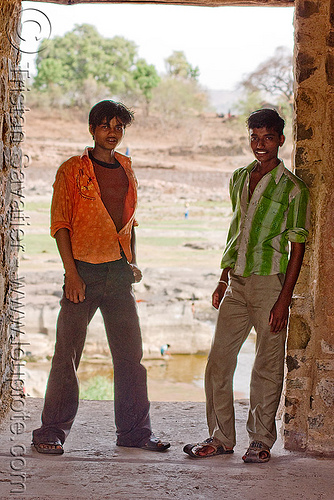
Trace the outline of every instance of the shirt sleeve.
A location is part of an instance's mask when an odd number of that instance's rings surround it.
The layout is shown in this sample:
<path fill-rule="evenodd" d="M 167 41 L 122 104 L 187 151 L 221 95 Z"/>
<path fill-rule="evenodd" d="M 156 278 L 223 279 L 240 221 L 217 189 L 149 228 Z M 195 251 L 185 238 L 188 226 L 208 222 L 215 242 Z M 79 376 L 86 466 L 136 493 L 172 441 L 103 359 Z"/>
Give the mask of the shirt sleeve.
<path fill-rule="evenodd" d="M 293 199 L 290 204 L 287 219 L 287 225 L 286 234 L 287 238 L 290 242 L 303 243 L 307 240 L 310 224 L 310 210 L 309 191 L 305 185 L 297 194 Z"/>
<path fill-rule="evenodd" d="M 53 188 L 53 194 L 51 206 L 51 225 L 50 232 L 52 237 L 54 237 L 57 231 L 62 228 L 67 228 L 70 232 L 70 236 L 72 233 L 73 200 L 74 190 L 74 183 L 70 181 L 69 175 L 65 173 L 64 169 L 60 168 L 57 173 Z"/>
<path fill-rule="evenodd" d="M 221 269 L 228 267 L 234 268 L 237 257 L 237 250 L 236 246 L 237 242 L 237 237 L 239 233 L 240 217 L 240 210 L 236 210 L 236 205 L 237 193 L 235 193 L 235 183 L 241 169 L 236 170 L 230 178 L 229 187 L 229 191 L 233 214 L 230 224 L 227 236 L 226 244 L 221 261 L 220 265 Z"/>

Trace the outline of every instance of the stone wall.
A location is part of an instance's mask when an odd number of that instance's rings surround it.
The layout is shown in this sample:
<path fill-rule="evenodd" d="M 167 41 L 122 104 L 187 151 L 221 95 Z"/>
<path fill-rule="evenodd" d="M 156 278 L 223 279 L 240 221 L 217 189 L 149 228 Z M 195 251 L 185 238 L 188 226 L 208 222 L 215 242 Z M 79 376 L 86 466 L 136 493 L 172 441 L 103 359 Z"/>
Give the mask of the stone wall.
<path fill-rule="evenodd" d="M 12 390 L 10 382 L 14 366 L 13 359 L 13 352 L 17 354 L 18 333 L 15 333 L 16 319 L 20 314 L 14 311 L 19 311 L 20 305 L 16 299 L 21 295 L 13 290 L 17 287 L 16 273 L 17 265 L 17 248 L 19 243 L 20 235 L 17 231 L 18 226 L 16 220 L 20 203 L 22 185 L 20 177 L 21 165 L 21 151 L 19 145 L 21 138 L 21 120 L 19 115 L 21 106 L 21 85 L 18 81 L 18 74 L 19 52 L 14 45 L 18 46 L 17 33 L 20 17 L 21 4 L 19 0 L 0 0 L 0 28 L 1 36 L 0 69 L 0 88 L 1 92 L 0 111 L 0 245 L 1 252 L 0 259 L 0 396 L 1 400 L 0 413 L 0 419 L 9 407 Z"/>
<path fill-rule="evenodd" d="M 333 426 L 334 384 L 334 317 L 333 260 L 334 238 L 331 233 L 334 221 L 334 171 L 332 163 L 333 158 L 334 110 L 334 0 L 216 0 L 160 0 L 155 3 L 174 3 L 218 6 L 223 5 L 296 5 L 296 46 L 295 57 L 296 91 L 295 160 L 296 172 L 310 186 L 312 202 L 313 228 L 301 277 L 296 291 L 290 323 L 288 345 L 288 373 L 286 387 L 285 444 L 288 449 L 306 450 L 311 453 L 332 454 L 334 449 Z M 0 65 L 1 111 L 1 163 L 0 188 L 1 192 L 0 213 L 1 220 L 0 305 L 0 391 L 4 410 L 10 399 L 10 391 L 5 381 L 9 379 L 14 357 L 16 336 L 11 313 L 14 309 L 19 310 L 20 293 L 13 294 L 13 287 L 16 271 L 16 252 L 20 237 L 15 219 L 19 218 L 20 201 L 21 159 L 19 147 L 13 138 L 13 131 L 20 120 L 17 113 L 19 95 L 15 76 L 20 52 L 9 41 L 14 39 L 19 20 L 20 0 L 0 0 L 2 45 Z M 81 3 L 75 0 L 60 0 L 56 3 Z M 17 188 L 15 197 L 10 191 L 14 181 Z M 88 3 L 92 0 L 81 0 Z"/>
<path fill-rule="evenodd" d="M 310 186 L 312 206 L 312 232 L 301 277 L 296 292 L 296 297 L 292 310 L 288 343 L 288 372 L 286 389 L 285 444 L 288 449 L 305 450 L 312 453 L 329 454 L 334 452 L 333 418 L 334 396 L 334 289 L 333 285 L 334 265 L 333 253 L 334 239 L 332 232 L 334 225 L 334 174 L 333 161 L 334 107 L 334 0 L 295 0 L 295 75 L 296 79 L 295 100 L 296 121 L 295 128 L 295 159 L 296 173 Z"/>

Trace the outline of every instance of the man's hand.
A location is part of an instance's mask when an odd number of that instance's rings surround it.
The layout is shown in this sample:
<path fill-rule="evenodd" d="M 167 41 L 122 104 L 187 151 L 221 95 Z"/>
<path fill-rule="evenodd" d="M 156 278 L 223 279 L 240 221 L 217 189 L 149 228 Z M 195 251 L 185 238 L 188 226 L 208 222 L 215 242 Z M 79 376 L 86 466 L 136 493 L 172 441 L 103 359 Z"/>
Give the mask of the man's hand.
<path fill-rule="evenodd" d="M 65 294 L 66 298 L 72 302 L 77 303 L 85 301 L 85 293 L 86 285 L 80 276 L 76 271 L 72 273 L 65 273 Z"/>
<path fill-rule="evenodd" d="M 290 257 L 286 272 L 284 283 L 280 294 L 270 313 L 269 319 L 269 323 L 271 326 L 271 333 L 277 333 L 287 326 L 289 313 L 289 309 L 295 285 L 297 281 L 302 263 L 305 250 L 305 243 L 301 243 L 291 242 L 291 248 Z"/>
<path fill-rule="evenodd" d="M 218 309 L 221 301 L 223 299 L 227 286 L 225 283 L 218 283 L 218 284 L 212 295 L 212 304 L 214 308 Z"/>
<path fill-rule="evenodd" d="M 270 312 L 269 321 L 269 325 L 271 326 L 270 331 L 273 333 L 278 333 L 286 327 L 288 322 L 290 300 L 286 300 L 284 297 L 280 296 L 274 305 Z"/>
<path fill-rule="evenodd" d="M 134 277 L 136 283 L 140 282 L 142 278 L 142 273 L 141 271 L 136 264 L 132 263 L 131 262 L 130 266 L 132 270 Z"/>

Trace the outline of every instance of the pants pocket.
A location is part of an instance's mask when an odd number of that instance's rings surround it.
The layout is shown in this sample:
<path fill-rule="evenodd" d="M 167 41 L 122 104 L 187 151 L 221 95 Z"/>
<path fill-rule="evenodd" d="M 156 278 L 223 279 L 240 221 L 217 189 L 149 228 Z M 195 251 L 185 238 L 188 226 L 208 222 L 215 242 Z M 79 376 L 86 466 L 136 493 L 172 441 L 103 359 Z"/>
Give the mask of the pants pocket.
<path fill-rule="evenodd" d="M 282 287 L 283 287 L 283 286 L 285 279 L 285 274 L 283 273 L 278 273 L 277 276 Z"/>

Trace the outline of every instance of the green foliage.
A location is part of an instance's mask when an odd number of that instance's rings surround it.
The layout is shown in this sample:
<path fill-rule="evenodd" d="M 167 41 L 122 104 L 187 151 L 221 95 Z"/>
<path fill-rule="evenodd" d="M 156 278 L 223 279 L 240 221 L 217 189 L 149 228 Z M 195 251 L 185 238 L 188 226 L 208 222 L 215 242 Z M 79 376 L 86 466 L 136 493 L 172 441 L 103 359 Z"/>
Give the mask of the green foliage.
<path fill-rule="evenodd" d="M 167 69 L 167 74 L 172 77 L 183 79 L 198 80 L 199 74 L 199 68 L 197 67 L 193 68 L 187 60 L 185 55 L 183 51 L 174 51 L 165 61 Z"/>
<path fill-rule="evenodd" d="M 136 68 L 133 73 L 133 77 L 146 101 L 146 114 L 149 115 L 149 105 L 152 99 L 153 95 L 152 90 L 160 83 L 160 78 L 153 64 L 149 65 L 144 59 L 139 59 L 136 64 Z"/>
<path fill-rule="evenodd" d="M 199 86 L 195 80 L 181 80 L 171 77 L 167 77 L 162 79 L 159 85 L 154 89 L 151 107 L 158 113 L 162 114 L 165 120 L 173 120 L 177 121 L 188 116 L 188 115 L 202 113 L 208 105 L 208 98 L 204 91 Z"/>
<path fill-rule="evenodd" d="M 263 100 L 259 91 L 248 91 L 243 98 L 239 100 L 236 106 L 239 118 L 244 127 L 246 120 L 250 114 L 252 112 L 262 107 Z"/>
<path fill-rule="evenodd" d="M 69 96 L 70 104 L 82 106 L 88 95 L 94 102 L 101 96 L 118 96 L 133 90 L 135 86 L 133 76 L 137 51 L 135 43 L 119 36 L 110 39 L 102 37 L 94 27 L 87 24 L 77 25 L 72 31 L 48 41 L 42 41 L 36 63 L 38 72 L 34 82 L 34 88 L 42 92 L 48 92 L 51 84 L 56 85 Z"/>
<path fill-rule="evenodd" d="M 91 400 L 113 400 L 114 398 L 113 382 L 109 378 L 99 375 L 81 383 L 80 388 L 80 399 Z"/>
<path fill-rule="evenodd" d="M 199 69 L 198 67 L 193 68 L 182 51 L 175 51 L 165 60 L 167 71 L 167 75 L 163 77 L 158 86 L 154 89 L 151 107 L 156 112 L 161 115 L 163 123 L 169 122 L 180 123 L 182 120 L 187 119 L 192 115 L 197 115 L 205 110 L 209 108 L 208 96 L 198 83 Z"/>
<path fill-rule="evenodd" d="M 162 80 L 153 65 L 138 57 L 135 43 L 119 36 L 110 39 L 102 37 L 94 26 L 84 24 L 75 26 L 73 30 L 62 36 L 58 36 L 50 40 L 42 40 L 36 61 L 37 71 L 32 90 L 28 96 L 29 105 L 56 108 L 76 106 L 83 110 L 87 110 L 98 101 L 105 99 L 125 100 L 128 105 L 134 105 L 143 100 L 146 108 L 146 117 L 151 106 L 164 115 L 164 120 L 174 119 L 202 112 L 208 105 L 208 98 L 198 83 L 199 69 L 190 65 L 182 51 L 174 51 L 166 61 L 168 73 Z"/>
<path fill-rule="evenodd" d="M 61 61 L 52 57 L 47 59 L 42 59 L 38 66 L 38 73 L 35 79 L 34 84 L 34 88 L 42 88 L 44 84 L 46 86 L 52 84 L 63 84 L 66 77 L 66 73 Z"/>

